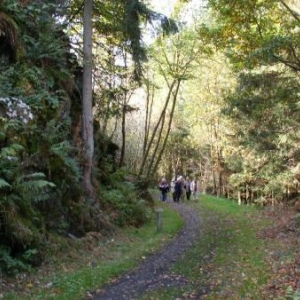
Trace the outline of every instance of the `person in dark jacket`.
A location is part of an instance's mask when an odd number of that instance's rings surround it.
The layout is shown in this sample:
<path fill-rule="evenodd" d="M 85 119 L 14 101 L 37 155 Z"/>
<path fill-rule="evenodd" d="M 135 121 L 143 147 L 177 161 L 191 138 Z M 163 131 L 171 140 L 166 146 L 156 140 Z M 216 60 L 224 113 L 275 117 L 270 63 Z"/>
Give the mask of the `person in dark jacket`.
<path fill-rule="evenodd" d="M 186 177 L 186 180 L 184 186 L 186 194 L 187 201 L 188 200 L 190 200 L 191 194 L 191 182 L 189 178 L 190 177 Z"/>
<path fill-rule="evenodd" d="M 175 202 L 179 203 L 179 201 L 182 195 L 183 185 L 183 177 L 181 176 L 179 176 L 176 181 L 175 184 Z"/>
<path fill-rule="evenodd" d="M 166 179 L 163 178 L 161 181 L 161 183 L 159 185 L 159 189 L 161 192 L 161 199 L 164 203 L 167 199 L 167 193 L 168 193 L 170 188 L 168 183 L 167 183 Z"/>

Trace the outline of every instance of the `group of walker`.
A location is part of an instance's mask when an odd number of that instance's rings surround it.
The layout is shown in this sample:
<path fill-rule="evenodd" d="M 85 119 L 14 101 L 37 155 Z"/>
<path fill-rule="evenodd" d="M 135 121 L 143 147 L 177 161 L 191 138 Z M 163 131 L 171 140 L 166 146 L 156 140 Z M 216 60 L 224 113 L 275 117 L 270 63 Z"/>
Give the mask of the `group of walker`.
<path fill-rule="evenodd" d="M 170 185 L 168 183 L 166 179 L 164 177 L 161 181 L 159 185 L 159 189 L 161 192 L 161 199 L 164 203 L 167 199 L 167 194 L 170 190 L 171 191 L 173 199 L 174 202 L 177 203 L 182 202 L 185 198 L 186 196 L 187 201 L 191 199 L 197 201 L 198 184 L 196 179 L 193 179 L 192 182 L 188 176 L 184 181 L 183 175 L 176 178 L 178 179 L 173 178 Z"/>

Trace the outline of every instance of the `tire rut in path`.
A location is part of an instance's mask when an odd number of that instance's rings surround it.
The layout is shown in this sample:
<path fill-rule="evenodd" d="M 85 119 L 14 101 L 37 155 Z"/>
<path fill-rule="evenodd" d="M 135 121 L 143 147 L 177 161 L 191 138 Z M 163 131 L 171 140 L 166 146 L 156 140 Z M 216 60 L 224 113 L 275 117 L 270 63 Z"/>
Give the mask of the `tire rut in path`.
<path fill-rule="evenodd" d="M 194 211 L 192 207 L 182 203 L 178 204 L 171 202 L 170 205 L 179 212 L 182 217 L 184 218 L 185 224 L 183 228 L 173 240 L 158 252 L 150 256 L 135 269 L 118 278 L 116 282 L 109 284 L 102 289 L 100 293 L 94 294 L 92 299 L 97 300 L 130 300 L 137 299 L 147 292 L 164 286 L 181 286 L 187 284 L 189 280 L 178 274 L 170 274 L 170 269 L 173 264 L 182 257 L 186 250 L 190 248 L 199 235 L 200 231 L 200 219 L 199 212 Z"/>

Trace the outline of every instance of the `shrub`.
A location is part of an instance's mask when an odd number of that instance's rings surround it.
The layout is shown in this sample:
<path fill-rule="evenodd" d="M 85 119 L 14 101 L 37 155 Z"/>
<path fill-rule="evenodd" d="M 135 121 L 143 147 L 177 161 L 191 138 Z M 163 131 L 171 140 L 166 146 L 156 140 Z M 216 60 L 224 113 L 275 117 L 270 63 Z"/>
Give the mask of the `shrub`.
<path fill-rule="evenodd" d="M 9 274 L 16 274 L 20 272 L 21 271 L 27 271 L 30 269 L 30 265 L 20 259 L 12 257 L 11 252 L 9 247 L 1 246 L 0 247 L 0 270 L 5 272 Z"/>
<path fill-rule="evenodd" d="M 104 210 L 107 210 L 110 218 L 113 223 L 119 226 L 127 226 L 129 225 L 138 227 L 145 223 L 150 218 L 151 214 L 151 210 L 144 199 L 139 198 L 137 194 L 133 184 L 126 182 L 124 183 L 117 183 L 118 186 L 113 188 L 110 190 L 103 190 L 102 195 L 102 202 Z"/>

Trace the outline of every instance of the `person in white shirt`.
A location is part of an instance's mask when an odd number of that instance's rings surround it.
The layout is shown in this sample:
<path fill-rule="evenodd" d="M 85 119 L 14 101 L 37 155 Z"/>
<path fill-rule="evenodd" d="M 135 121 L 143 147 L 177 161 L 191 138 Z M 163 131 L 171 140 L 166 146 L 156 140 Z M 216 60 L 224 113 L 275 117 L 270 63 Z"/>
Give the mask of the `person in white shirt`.
<path fill-rule="evenodd" d="M 197 181 L 196 179 L 193 179 L 190 185 L 191 192 L 192 198 L 192 199 L 196 201 L 197 199 L 197 184 L 198 186 Z"/>
<path fill-rule="evenodd" d="M 176 202 L 176 198 L 175 187 L 175 183 L 176 181 L 174 177 L 171 181 L 170 187 L 172 196 L 174 202 Z"/>

